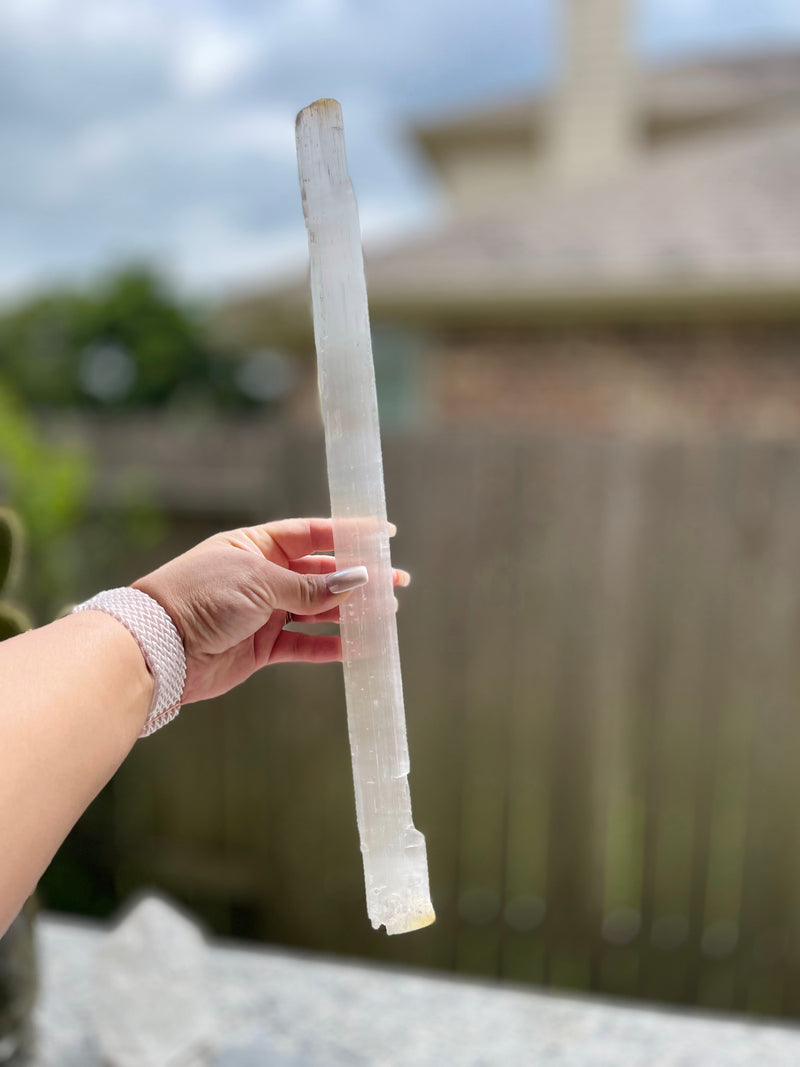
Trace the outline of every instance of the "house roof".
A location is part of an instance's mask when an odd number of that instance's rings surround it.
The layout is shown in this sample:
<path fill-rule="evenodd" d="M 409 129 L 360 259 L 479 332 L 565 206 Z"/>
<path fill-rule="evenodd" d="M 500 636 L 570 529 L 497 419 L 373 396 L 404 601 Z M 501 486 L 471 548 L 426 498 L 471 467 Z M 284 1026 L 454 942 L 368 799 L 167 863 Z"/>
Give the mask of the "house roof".
<path fill-rule="evenodd" d="M 457 219 L 426 239 L 368 259 L 367 269 L 371 300 L 379 307 L 395 302 L 427 303 L 448 300 L 507 303 L 511 299 L 593 291 L 599 296 L 647 290 L 728 288 L 800 288 L 800 108 L 795 114 L 747 129 L 728 130 L 699 139 L 679 150 L 664 148 L 645 157 L 624 174 L 588 185 L 552 188 L 504 202 L 481 213 Z"/>
<path fill-rule="evenodd" d="M 372 318 L 465 322 L 472 318 L 525 319 L 578 314 L 615 317 L 671 313 L 724 314 L 756 312 L 800 316 L 800 52 L 792 55 L 686 66 L 654 74 L 650 91 L 664 109 L 697 106 L 699 100 L 780 100 L 780 106 L 680 141 L 667 141 L 645 153 L 625 172 L 590 184 L 538 188 L 471 213 L 454 217 L 430 234 L 365 257 Z M 307 282 L 295 283 L 241 300 L 229 309 L 244 335 L 271 333 L 276 339 L 309 332 L 310 320 Z"/>

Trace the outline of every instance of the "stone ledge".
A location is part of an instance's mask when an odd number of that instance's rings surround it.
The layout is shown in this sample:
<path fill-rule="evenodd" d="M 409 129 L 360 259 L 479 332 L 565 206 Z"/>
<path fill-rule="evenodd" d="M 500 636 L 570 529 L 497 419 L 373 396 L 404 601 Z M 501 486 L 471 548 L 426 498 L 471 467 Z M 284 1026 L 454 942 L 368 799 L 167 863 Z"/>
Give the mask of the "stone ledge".
<path fill-rule="evenodd" d="M 216 942 L 211 951 L 217 1009 L 224 1040 L 210 1067 L 427 1067 L 526 1067 L 535 1062 L 541 1067 L 686 1067 L 689 1063 L 730 1067 L 786 1067 L 800 1063 L 800 1031 L 793 1028 L 630 1007 L 606 1002 L 549 995 L 506 986 L 444 978 L 268 949 L 247 948 Z M 98 1053 L 89 1029 L 88 1001 L 93 958 L 104 929 L 99 925 L 44 915 L 39 925 L 43 986 L 38 1012 L 39 1048 L 34 1067 L 99 1067 Z"/>

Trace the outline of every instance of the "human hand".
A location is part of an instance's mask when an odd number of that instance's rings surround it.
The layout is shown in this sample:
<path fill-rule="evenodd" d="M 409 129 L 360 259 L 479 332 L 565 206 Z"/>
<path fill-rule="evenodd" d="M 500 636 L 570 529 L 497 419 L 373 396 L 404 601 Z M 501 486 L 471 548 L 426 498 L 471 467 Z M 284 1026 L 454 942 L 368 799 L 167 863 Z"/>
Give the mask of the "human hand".
<path fill-rule="evenodd" d="M 328 662 L 341 660 L 341 642 L 339 636 L 306 634 L 284 630 L 289 612 L 297 622 L 339 622 L 339 606 L 353 589 L 367 582 L 366 570 L 359 567 L 336 573 L 333 555 L 314 555 L 334 549 L 331 519 L 291 519 L 217 534 L 132 584 L 152 597 L 169 613 L 183 640 L 188 665 L 183 704 L 218 696 L 234 687 L 264 665 L 282 662 Z M 409 579 L 405 571 L 393 571 L 394 585 L 406 585 Z"/>

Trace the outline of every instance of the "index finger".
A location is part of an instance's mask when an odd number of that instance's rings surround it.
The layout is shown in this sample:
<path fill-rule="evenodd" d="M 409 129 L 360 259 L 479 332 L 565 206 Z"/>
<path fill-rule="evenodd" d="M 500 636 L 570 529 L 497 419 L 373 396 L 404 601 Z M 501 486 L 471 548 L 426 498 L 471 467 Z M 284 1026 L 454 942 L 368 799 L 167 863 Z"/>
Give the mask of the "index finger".
<path fill-rule="evenodd" d="M 267 558 L 284 565 L 289 562 L 317 552 L 330 552 L 334 549 L 333 530 L 333 522 L 331 518 L 304 518 L 282 520 L 247 528 L 242 531 L 262 553 Z M 393 523 L 387 523 L 386 527 L 391 538 L 397 532 Z M 361 519 L 348 521 L 365 522 Z"/>
<path fill-rule="evenodd" d="M 283 563 L 320 551 L 329 551 L 333 549 L 333 537 L 332 520 L 328 518 L 303 518 L 282 520 L 248 528 L 243 531 L 262 553 L 268 558 L 276 562 Z"/>

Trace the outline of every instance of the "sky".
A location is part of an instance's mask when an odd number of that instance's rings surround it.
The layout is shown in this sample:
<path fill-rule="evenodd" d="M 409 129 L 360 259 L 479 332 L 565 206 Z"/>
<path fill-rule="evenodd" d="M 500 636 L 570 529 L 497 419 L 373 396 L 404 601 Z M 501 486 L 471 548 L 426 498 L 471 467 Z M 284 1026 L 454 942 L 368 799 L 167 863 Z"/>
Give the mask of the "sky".
<path fill-rule="evenodd" d="M 125 262 L 153 262 L 187 292 L 222 296 L 297 265 L 306 249 L 294 153 L 294 114 L 319 96 L 336 96 L 343 104 L 349 159 L 366 239 L 375 242 L 426 224 L 438 210 L 437 189 L 408 137 L 409 122 L 521 92 L 547 80 L 554 68 L 554 0 L 200 0 L 0 0 L 0 301 L 55 282 L 79 282 Z M 636 51 L 645 59 L 800 43 L 800 0 L 640 0 L 635 26 Z"/>

